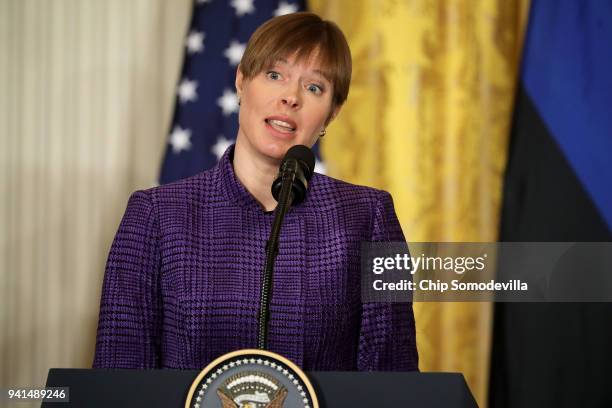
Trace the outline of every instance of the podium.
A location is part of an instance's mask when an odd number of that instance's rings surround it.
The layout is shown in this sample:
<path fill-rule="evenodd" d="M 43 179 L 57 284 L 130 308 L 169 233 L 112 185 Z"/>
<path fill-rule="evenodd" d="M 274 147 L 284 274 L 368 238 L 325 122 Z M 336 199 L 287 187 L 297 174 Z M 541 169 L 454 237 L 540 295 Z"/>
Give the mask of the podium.
<path fill-rule="evenodd" d="M 462 375 L 457 373 L 376 372 L 310 372 L 306 374 L 315 388 L 321 408 L 367 407 L 454 408 L 465 408 L 478 407 Z M 183 408 L 190 386 L 200 371 L 193 370 L 115 370 L 93 369 L 54 369 L 49 370 L 46 387 L 69 387 L 69 403 L 43 402 L 42 408 L 88 407 L 146 407 Z"/>

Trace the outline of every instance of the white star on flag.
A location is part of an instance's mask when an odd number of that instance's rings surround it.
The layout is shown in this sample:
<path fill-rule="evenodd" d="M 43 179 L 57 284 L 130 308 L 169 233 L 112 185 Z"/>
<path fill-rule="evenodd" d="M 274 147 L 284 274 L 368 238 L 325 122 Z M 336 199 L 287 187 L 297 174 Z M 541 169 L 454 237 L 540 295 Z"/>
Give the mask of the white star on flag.
<path fill-rule="evenodd" d="M 229 60 L 231 66 L 236 66 L 240 63 L 241 59 L 247 45 L 234 40 L 232 40 L 228 48 L 225 50 L 224 54 Z"/>
<path fill-rule="evenodd" d="M 219 161 L 229 146 L 234 143 L 234 142 L 235 141 L 226 139 L 223 135 L 219 135 L 215 144 L 211 147 L 211 151 L 217 158 Z"/>
<path fill-rule="evenodd" d="M 246 14 L 253 13 L 255 10 L 253 3 L 254 0 L 232 0 L 230 4 L 233 8 L 234 7 L 236 11 L 236 16 L 241 17 Z"/>
<path fill-rule="evenodd" d="M 196 4 L 198 5 L 207 4 L 211 2 L 211 0 L 196 0 Z"/>
<path fill-rule="evenodd" d="M 179 85 L 177 93 L 179 97 L 180 103 L 185 103 L 191 101 L 195 101 L 197 98 L 196 89 L 198 85 L 196 80 L 191 81 L 185 77 Z"/>
<path fill-rule="evenodd" d="M 296 4 L 292 4 L 284 1 L 280 1 L 278 7 L 274 12 L 274 16 L 279 16 L 297 12 L 298 11 L 298 7 Z"/>
<path fill-rule="evenodd" d="M 183 129 L 179 126 L 175 126 L 170 136 L 169 142 L 172 146 L 173 153 L 177 154 L 184 150 L 189 150 L 191 147 L 191 140 L 190 142 L 191 135 L 191 131 L 188 129 Z"/>
<path fill-rule="evenodd" d="M 238 111 L 238 97 L 236 93 L 227 88 L 226 88 L 222 96 L 217 99 L 217 103 L 222 109 L 224 117 L 231 114 Z"/>
<path fill-rule="evenodd" d="M 192 54 L 202 52 L 204 48 L 203 42 L 205 37 L 205 33 L 196 31 L 194 30 L 189 33 L 186 40 L 186 45 L 188 54 Z"/>
<path fill-rule="evenodd" d="M 317 159 L 315 162 L 315 167 L 314 171 L 321 174 L 326 174 L 326 166 L 324 162 Z"/>

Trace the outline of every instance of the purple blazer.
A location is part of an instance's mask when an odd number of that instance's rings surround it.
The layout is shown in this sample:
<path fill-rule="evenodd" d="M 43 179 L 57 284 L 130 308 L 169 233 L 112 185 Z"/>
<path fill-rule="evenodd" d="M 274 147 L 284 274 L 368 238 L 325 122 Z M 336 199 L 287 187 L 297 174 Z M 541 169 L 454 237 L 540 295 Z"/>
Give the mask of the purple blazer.
<path fill-rule="evenodd" d="M 256 347 L 260 283 L 263 272 L 265 247 L 274 215 L 264 211 L 236 178 L 232 168 L 233 146 L 225 154 L 216 167 L 181 181 L 134 193 L 131 197 L 110 251 L 103 284 L 94 363 L 94 368 L 155 368 L 200 369 L 222 354 L 239 349 Z M 360 242 L 365 241 L 405 241 L 389 194 L 384 191 L 353 185 L 315 173 L 310 183 L 306 201 L 287 212 L 280 239 L 280 251 L 275 265 L 268 348 L 288 358 L 306 370 L 418 370 L 418 364 L 412 304 L 362 303 L 360 297 Z"/>

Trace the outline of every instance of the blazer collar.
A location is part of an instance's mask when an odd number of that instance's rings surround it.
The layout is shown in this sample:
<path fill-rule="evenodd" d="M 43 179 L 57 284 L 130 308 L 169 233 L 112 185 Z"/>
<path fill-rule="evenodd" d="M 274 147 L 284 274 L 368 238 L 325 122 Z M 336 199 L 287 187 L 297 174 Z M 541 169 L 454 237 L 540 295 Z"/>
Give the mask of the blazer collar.
<path fill-rule="evenodd" d="M 234 204 L 264 213 L 263 209 L 255 199 L 240 182 L 236 176 L 232 165 L 235 145 L 233 143 L 225 152 L 219 161 L 217 167 L 217 171 L 219 183 L 228 201 Z"/>
<path fill-rule="evenodd" d="M 217 164 L 217 174 L 221 189 L 229 202 L 254 211 L 264 214 L 270 214 L 273 212 L 266 212 L 256 200 L 241 183 L 236 176 L 232 165 L 235 145 L 233 143 L 225 152 Z M 296 211 L 301 212 L 307 208 L 310 201 L 308 194 L 306 200 L 301 204 L 295 207 L 289 208 L 289 213 Z M 313 183 L 316 177 L 314 177 L 309 184 L 308 190 L 310 191 Z"/>

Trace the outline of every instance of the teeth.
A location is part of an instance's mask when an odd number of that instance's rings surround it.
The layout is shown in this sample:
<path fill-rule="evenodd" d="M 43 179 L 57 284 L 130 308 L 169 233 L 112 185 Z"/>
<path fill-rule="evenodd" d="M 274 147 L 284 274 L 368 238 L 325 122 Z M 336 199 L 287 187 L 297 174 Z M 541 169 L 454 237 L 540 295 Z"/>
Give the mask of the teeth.
<path fill-rule="evenodd" d="M 289 123 L 283 121 L 272 119 L 273 120 L 268 120 L 269 123 L 280 127 L 285 128 L 292 131 L 295 130 Z"/>

